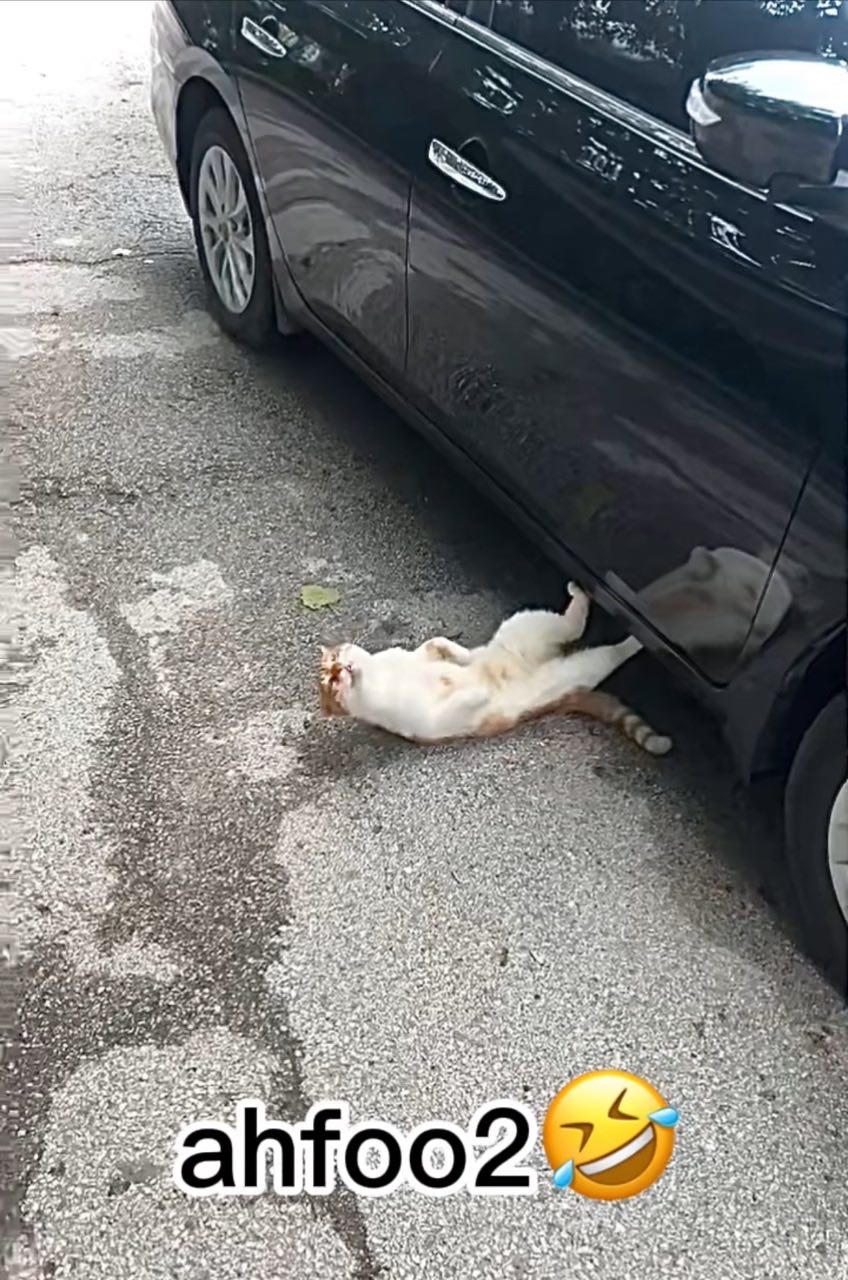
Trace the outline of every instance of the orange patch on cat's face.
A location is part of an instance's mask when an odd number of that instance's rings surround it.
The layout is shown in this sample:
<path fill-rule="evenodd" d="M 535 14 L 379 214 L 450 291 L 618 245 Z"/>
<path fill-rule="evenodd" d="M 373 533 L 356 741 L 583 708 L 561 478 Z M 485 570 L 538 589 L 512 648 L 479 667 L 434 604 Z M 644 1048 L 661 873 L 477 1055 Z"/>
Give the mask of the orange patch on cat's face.
<path fill-rule="evenodd" d="M 322 647 L 319 675 L 319 700 L 322 714 L 329 716 L 346 716 L 348 712 L 343 701 L 340 683 L 341 672 L 345 669 L 339 660 L 339 650 Z"/>

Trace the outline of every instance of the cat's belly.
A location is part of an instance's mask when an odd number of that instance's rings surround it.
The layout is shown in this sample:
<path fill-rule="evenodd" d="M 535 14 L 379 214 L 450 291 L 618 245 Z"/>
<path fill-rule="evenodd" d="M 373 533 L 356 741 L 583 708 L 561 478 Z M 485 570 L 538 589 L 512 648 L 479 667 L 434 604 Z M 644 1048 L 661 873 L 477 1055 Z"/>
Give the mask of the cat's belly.
<path fill-rule="evenodd" d="M 434 742 L 473 734 L 488 707 L 490 692 L 471 676 L 467 670 L 448 663 L 429 662 L 424 670 L 405 671 L 399 679 L 397 672 L 385 673 L 385 678 L 361 689 L 358 705 L 352 712 L 358 717 L 386 731 L 416 742 Z"/>

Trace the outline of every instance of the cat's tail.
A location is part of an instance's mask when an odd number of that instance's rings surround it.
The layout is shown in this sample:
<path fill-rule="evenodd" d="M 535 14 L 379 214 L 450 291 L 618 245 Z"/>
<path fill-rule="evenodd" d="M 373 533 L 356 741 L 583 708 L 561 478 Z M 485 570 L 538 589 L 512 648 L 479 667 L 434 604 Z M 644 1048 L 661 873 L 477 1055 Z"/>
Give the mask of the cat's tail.
<path fill-rule="evenodd" d="M 658 733 L 635 712 L 611 694 L 596 690 L 575 690 L 562 698 L 555 709 L 566 714 L 581 714 L 617 728 L 651 755 L 660 756 L 669 752 L 672 746 L 672 739 Z"/>

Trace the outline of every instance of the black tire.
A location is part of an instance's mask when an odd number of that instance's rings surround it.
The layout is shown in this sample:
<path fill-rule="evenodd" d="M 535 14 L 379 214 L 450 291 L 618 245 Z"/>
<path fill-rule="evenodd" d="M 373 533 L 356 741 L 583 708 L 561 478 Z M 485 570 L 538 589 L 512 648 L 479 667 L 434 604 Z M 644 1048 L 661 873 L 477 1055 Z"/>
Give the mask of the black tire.
<path fill-rule="evenodd" d="M 189 186 L 189 203 L 198 258 L 206 289 L 208 308 L 221 328 L 238 342 L 254 348 L 265 348 L 276 336 L 272 267 L 264 220 L 259 204 L 248 160 L 236 127 L 227 111 L 222 108 L 213 108 L 200 121 L 192 143 Z M 255 268 L 252 292 L 247 305 L 241 313 L 230 310 L 219 295 L 209 271 L 198 219 L 198 176 L 203 157 L 211 146 L 220 147 L 228 153 L 240 176 L 251 216 L 255 257 Z"/>
<path fill-rule="evenodd" d="M 803 738 L 790 770 L 785 797 L 785 828 L 787 857 L 809 952 L 844 997 L 848 998 L 848 926 L 837 899 L 830 872 L 828 854 L 828 832 L 831 810 L 848 771 L 846 728 L 848 721 L 848 698 L 843 693 L 832 700 L 819 714 Z"/>

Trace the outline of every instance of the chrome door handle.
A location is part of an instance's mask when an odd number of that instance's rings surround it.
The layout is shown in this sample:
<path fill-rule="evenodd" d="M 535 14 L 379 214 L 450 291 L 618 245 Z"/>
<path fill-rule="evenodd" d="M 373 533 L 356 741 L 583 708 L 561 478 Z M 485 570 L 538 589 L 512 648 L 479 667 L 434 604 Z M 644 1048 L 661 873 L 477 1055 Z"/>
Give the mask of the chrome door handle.
<path fill-rule="evenodd" d="M 284 45 L 278 40 L 264 27 L 245 15 L 241 28 L 241 34 L 244 39 L 256 47 L 264 54 L 271 57 L 282 58 L 286 56 L 287 51 Z"/>
<path fill-rule="evenodd" d="M 489 175 L 472 164 L 463 156 L 435 137 L 429 144 L 428 159 L 431 164 L 453 182 L 480 196 L 493 201 L 504 201 L 507 197 L 507 190 Z"/>

